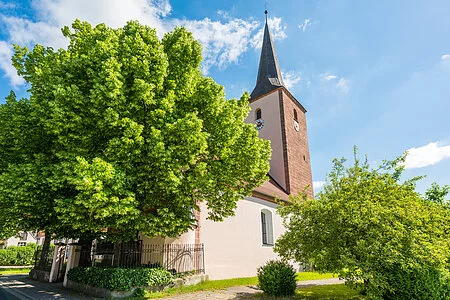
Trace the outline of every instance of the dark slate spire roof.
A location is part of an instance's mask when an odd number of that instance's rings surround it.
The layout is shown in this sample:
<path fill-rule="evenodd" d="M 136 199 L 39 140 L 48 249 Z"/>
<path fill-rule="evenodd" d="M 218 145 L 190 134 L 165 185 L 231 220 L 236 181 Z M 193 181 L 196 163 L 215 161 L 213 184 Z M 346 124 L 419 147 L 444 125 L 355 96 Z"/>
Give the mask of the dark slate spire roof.
<path fill-rule="evenodd" d="M 266 20 L 265 24 L 263 42 L 262 46 L 259 66 L 257 79 L 255 87 L 251 94 L 251 98 L 254 99 L 275 89 L 279 87 L 284 85 L 278 61 L 272 39 L 270 33 L 267 20 L 267 9 L 265 12 L 266 16 Z"/>

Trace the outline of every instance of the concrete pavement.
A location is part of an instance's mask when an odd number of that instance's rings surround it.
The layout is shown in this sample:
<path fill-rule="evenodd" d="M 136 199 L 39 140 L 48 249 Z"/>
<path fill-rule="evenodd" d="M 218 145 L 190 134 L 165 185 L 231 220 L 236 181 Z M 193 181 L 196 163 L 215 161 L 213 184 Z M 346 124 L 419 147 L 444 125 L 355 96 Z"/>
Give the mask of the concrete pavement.
<path fill-rule="evenodd" d="M 73 300 L 100 299 L 79 294 L 63 288 L 61 283 L 49 283 L 39 282 L 29 279 L 27 275 L 2 275 L 0 278 L 0 300 L 43 300 L 52 299 Z M 187 294 L 176 295 L 163 299 L 172 300 L 208 300 L 215 299 L 219 300 L 232 299 L 243 299 L 254 298 L 254 295 L 262 292 L 254 286 L 235 286 L 223 290 L 207 291 L 203 291 Z M 331 279 L 315 280 L 301 281 L 297 283 L 297 287 L 302 288 L 312 286 L 338 284 L 345 282 L 336 278 Z"/>

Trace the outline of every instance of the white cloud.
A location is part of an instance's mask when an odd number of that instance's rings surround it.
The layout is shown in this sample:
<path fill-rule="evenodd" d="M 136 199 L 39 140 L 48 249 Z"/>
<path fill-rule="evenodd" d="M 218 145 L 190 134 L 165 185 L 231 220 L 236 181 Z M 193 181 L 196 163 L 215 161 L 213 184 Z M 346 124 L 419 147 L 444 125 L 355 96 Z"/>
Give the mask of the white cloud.
<path fill-rule="evenodd" d="M 283 23 L 281 18 L 274 17 L 268 19 L 268 23 L 271 34 L 273 41 L 286 39 L 285 38 L 287 37 L 286 32 L 287 26 L 284 22 Z M 258 50 L 261 48 L 263 39 L 264 29 L 265 28 L 261 28 L 253 37 L 251 42 L 251 46 L 256 49 Z"/>
<path fill-rule="evenodd" d="M 298 25 L 298 29 L 299 28 L 304 32 L 306 31 L 307 27 L 311 26 L 311 19 L 307 18 L 309 19 L 305 19 L 303 23 Z"/>
<path fill-rule="evenodd" d="M 348 94 L 350 88 L 349 84 L 350 84 L 348 79 L 341 77 L 336 85 L 336 87 L 340 90 L 345 94 Z"/>
<path fill-rule="evenodd" d="M 286 72 L 282 71 L 282 77 L 286 88 L 290 89 L 296 86 L 302 80 L 301 73 L 299 72 L 292 71 L 288 71 Z"/>
<path fill-rule="evenodd" d="M 405 165 L 406 169 L 420 168 L 434 165 L 447 158 L 450 158 L 450 146 L 440 146 L 438 142 L 432 142 L 424 146 L 416 148 L 412 148 L 407 150 L 408 154 L 406 158 Z"/>
<path fill-rule="evenodd" d="M 59 28 L 65 25 L 69 25 L 77 18 L 84 21 L 87 21 L 92 24 L 104 23 L 115 28 L 123 26 L 128 20 L 137 20 L 156 29 L 161 34 L 165 33 L 164 25 L 161 18 L 169 15 L 171 11 L 170 1 L 166 0 L 130 0 L 126 1 L 120 0 L 98 0 L 94 1 L 88 0 L 79 0 L 75 1 L 69 0 L 36 0 L 32 2 L 37 15 L 38 20 Z"/>
<path fill-rule="evenodd" d="M 17 75 L 17 73 L 16 69 L 12 66 L 11 62 L 11 58 L 13 54 L 13 50 L 11 46 L 7 43 L 2 41 L 0 41 L 0 69 L 4 70 L 5 76 L 10 80 L 11 86 L 16 87 L 24 83 L 24 79 L 21 77 Z"/>
<path fill-rule="evenodd" d="M 331 82 L 334 86 L 334 88 L 347 95 L 350 89 L 350 83 L 349 79 L 343 77 L 339 77 L 338 75 L 333 74 L 329 72 L 327 72 L 319 75 L 319 77 L 322 81 L 327 82 Z"/>
<path fill-rule="evenodd" d="M 332 74 L 328 72 L 326 73 L 324 73 L 319 75 L 322 80 L 328 81 L 334 79 L 338 78 L 337 77 L 337 76 Z"/>
<path fill-rule="evenodd" d="M 322 188 L 325 184 L 327 182 L 323 181 L 315 181 L 314 180 L 313 185 L 314 190 L 318 190 Z"/>
<path fill-rule="evenodd" d="M 202 20 L 175 20 L 173 24 L 184 26 L 194 33 L 195 38 L 199 40 L 203 46 L 204 50 L 203 54 L 204 58 L 203 65 L 203 70 L 205 74 L 213 66 L 223 68 L 229 64 L 237 62 L 239 57 L 248 49 L 249 43 L 252 39 L 252 35 L 254 31 L 260 24 L 255 21 L 246 21 L 241 19 L 233 18 L 229 19 L 226 23 L 215 21 L 206 18 Z"/>
<path fill-rule="evenodd" d="M 450 54 L 445 54 L 441 56 L 441 60 L 444 62 L 450 62 Z"/>
<path fill-rule="evenodd" d="M 60 27 L 51 25 L 44 22 L 32 22 L 32 21 L 16 17 L 3 17 L 2 20 L 6 26 L 10 37 L 10 42 L 24 46 L 31 47 L 37 43 L 56 48 L 65 47 L 68 43 L 61 33 Z"/>
<path fill-rule="evenodd" d="M 70 25 L 77 18 L 83 21 L 87 21 L 93 25 L 102 23 L 115 28 L 123 26 L 129 20 L 137 20 L 143 24 L 156 28 L 159 37 L 178 25 L 186 26 L 203 45 L 203 69 L 206 74 L 211 67 L 225 68 L 229 64 L 238 62 L 240 56 L 247 51 L 249 47 L 260 47 L 263 33 L 261 23 L 254 20 L 245 20 L 231 17 L 225 13 L 219 13 L 223 20 L 214 21 L 207 18 L 200 20 L 183 20 L 170 17 L 172 9 L 169 0 L 98 0 L 94 1 L 88 0 L 35 0 L 31 2 L 35 17 L 34 21 L 21 17 L 3 16 L 2 20 L 6 29 L 5 35 L 9 36 L 9 40 L 3 42 L 9 44 L 16 43 L 23 46 L 31 47 L 37 43 L 56 48 L 64 47 L 69 43 L 62 35 L 60 30 L 63 26 Z M 281 19 L 275 17 L 269 19 L 269 24 L 274 40 L 284 39 L 286 26 Z M 20 84 L 24 80 L 19 80 L 14 76 L 10 65 L 3 59 L 0 67 L 13 84 Z M 2 58 L 7 54 L 3 48 Z"/>

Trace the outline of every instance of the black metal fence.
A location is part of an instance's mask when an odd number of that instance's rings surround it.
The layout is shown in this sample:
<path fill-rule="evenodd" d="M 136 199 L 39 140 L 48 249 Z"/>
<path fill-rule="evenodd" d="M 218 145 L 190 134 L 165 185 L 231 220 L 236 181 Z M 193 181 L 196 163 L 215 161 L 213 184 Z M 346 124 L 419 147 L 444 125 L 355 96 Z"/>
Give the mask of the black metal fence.
<path fill-rule="evenodd" d="M 135 242 L 121 243 L 97 244 L 96 247 L 85 247 L 80 250 L 80 266 L 109 266 L 129 268 L 144 267 L 154 268 L 159 267 L 165 268 L 174 274 L 190 273 L 197 274 L 202 274 L 205 272 L 204 263 L 204 244 L 143 244 L 141 240 Z"/>
<path fill-rule="evenodd" d="M 47 253 L 42 253 L 43 251 L 42 246 L 39 246 L 35 252 L 34 255 L 34 269 L 39 270 L 45 271 L 49 271 L 51 270 L 53 258 L 54 248 L 47 249 Z"/>

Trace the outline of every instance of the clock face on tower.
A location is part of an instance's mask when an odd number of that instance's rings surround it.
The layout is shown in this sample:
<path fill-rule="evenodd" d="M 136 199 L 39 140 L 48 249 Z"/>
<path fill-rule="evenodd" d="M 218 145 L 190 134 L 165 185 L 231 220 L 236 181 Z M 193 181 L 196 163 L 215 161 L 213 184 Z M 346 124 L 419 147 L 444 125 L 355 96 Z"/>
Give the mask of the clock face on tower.
<path fill-rule="evenodd" d="M 264 126 L 264 120 L 260 118 L 255 121 L 255 126 L 257 130 L 259 130 L 263 128 Z"/>

